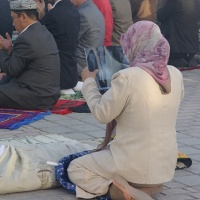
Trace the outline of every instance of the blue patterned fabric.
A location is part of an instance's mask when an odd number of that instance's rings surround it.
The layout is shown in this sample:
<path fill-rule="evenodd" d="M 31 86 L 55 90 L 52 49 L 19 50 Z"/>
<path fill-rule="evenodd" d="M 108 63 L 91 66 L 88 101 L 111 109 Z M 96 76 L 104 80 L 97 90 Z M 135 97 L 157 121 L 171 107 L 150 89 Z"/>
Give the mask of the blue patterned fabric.
<path fill-rule="evenodd" d="M 71 161 L 75 159 L 88 154 L 92 152 L 89 150 L 90 151 L 85 151 L 69 155 L 63 158 L 58 162 L 58 166 L 55 167 L 56 175 L 56 177 L 64 188 L 65 188 L 71 193 L 76 193 L 76 186 L 69 180 L 67 172 L 67 169 Z M 111 199 L 104 196 L 100 196 L 102 197 L 96 197 L 97 200 L 111 200 Z"/>

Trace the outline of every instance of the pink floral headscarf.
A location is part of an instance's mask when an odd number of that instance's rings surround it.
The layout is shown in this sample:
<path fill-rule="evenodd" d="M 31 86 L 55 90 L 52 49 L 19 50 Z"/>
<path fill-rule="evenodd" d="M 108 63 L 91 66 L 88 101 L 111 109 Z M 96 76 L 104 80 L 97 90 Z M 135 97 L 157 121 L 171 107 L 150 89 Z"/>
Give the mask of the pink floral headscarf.
<path fill-rule="evenodd" d="M 162 88 L 164 93 L 171 93 L 171 86 L 170 75 L 167 66 L 169 55 L 170 49 L 168 41 L 164 37 L 161 33 L 159 27 L 155 23 L 148 21 L 139 21 L 139 22 L 132 24 L 129 28 L 126 33 L 122 34 L 120 41 L 124 53 L 130 64 L 130 67 L 139 67 L 148 72 Z"/>

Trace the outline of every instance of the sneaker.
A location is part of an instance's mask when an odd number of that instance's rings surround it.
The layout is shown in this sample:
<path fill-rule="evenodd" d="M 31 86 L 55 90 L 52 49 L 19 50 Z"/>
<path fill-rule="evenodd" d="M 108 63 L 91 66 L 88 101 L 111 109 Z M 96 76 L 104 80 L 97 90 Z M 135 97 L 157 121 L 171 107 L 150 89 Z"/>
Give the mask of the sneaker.
<path fill-rule="evenodd" d="M 62 89 L 64 90 L 60 90 L 61 95 L 71 94 L 75 94 L 74 90 L 72 89 Z"/>
<path fill-rule="evenodd" d="M 78 81 L 77 85 L 72 89 L 75 91 L 81 91 L 83 84 L 83 82 L 79 81 Z"/>

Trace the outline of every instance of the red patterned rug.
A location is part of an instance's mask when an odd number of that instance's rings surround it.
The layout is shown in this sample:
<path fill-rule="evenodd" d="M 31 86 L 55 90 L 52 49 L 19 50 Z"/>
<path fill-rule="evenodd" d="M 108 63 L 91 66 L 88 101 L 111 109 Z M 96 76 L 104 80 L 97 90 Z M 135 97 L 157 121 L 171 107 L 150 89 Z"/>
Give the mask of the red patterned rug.
<path fill-rule="evenodd" d="M 6 109 L 0 108 L 0 129 L 9 129 L 11 130 L 16 129 L 22 126 L 23 125 L 27 125 L 35 121 L 42 119 L 47 115 L 51 114 L 51 112 L 49 111 L 44 112 L 42 111 L 28 111 L 12 109 Z"/>
<path fill-rule="evenodd" d="M 63 115 L 68 114 L 72 112 L 70 109 L 70 108 L 74 107 L 72 108 L 77 107 L 82 105 L 86 102 L 82 100 L 83 101 L 75 100 L 65 100 L 59 99 L 57 103 L 55 105 L 51 111 L 52 113 L 57 114 L 61 114 Z"/>

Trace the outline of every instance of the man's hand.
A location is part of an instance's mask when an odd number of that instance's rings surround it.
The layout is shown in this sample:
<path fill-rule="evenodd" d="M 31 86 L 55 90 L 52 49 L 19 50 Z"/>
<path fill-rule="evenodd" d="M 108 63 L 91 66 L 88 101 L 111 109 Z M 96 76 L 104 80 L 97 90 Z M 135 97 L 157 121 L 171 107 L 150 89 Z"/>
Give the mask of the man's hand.
<path fill-rule="evenodd" d="M 35 0 L 36 5 L 37 3 L 37 8 L 39 15 L 39 19 L 42 19 L 45 14 L 45 4 L 44 0 Z"/>
<path fill-rule="evenodd" d="M 4 49 L 5 50 L 10 54 L 12 50 L 12 40 L 8 33 L 6 33 L 6 38 L 3 38 L 0 34 L 0 49 Z"/>
<path fill-rule="evenodd" d="M 81 74 L 83 83 L 87 78 L 94 78 L 95 80 L 96 75 L 98 71 L 99 70 L 95 70 L 92 72 L 89 71 L 88 67 L 85 67 Z"/>
<path fill-rule="evenodd" d="M 5 75 L 6 77 L 6 73 L 4 73 L 0 72 L 0 80 L 2 80 Z"/>
<path fill-rule="evenodd" d="M 53 7 L 49 2 L 48 7 L 48 11 L 50 11 Z"/>

